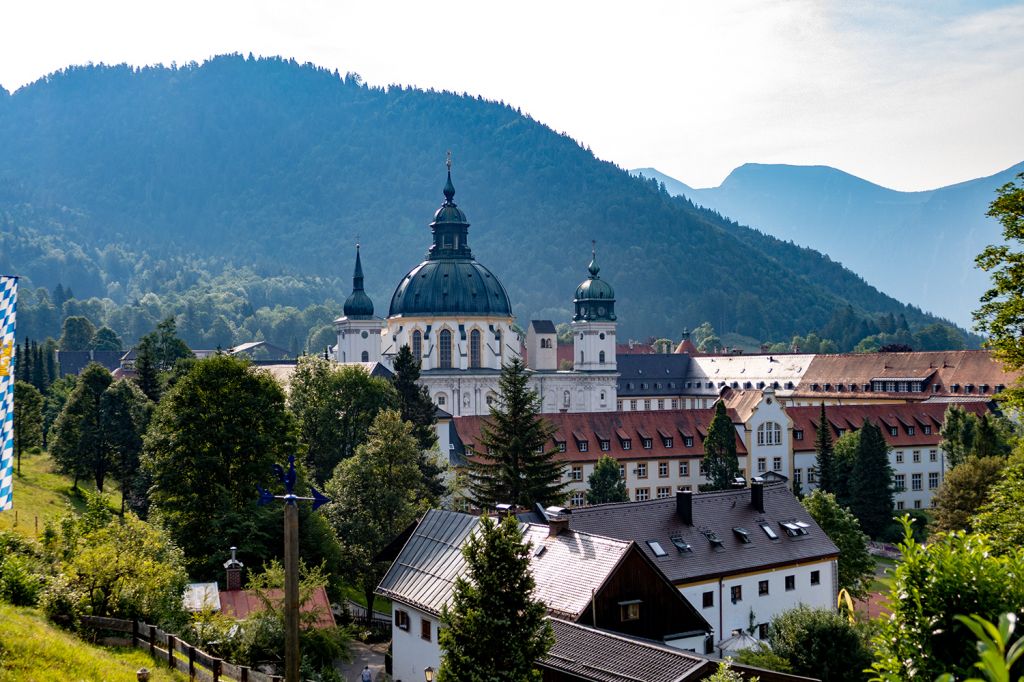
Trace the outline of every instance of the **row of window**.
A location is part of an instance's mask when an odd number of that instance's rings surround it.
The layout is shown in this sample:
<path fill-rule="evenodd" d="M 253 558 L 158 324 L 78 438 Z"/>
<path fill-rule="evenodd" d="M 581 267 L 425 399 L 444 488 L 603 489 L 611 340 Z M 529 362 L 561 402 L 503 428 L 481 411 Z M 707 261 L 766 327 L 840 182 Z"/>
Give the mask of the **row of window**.
<path fill-rule="evenodd" d="M 730 598 L 732 603 L 737 603 L 743 600 L 743 589 L 742 585 L 735 585 L 730 588 Z M 714 607 L 714 591 L 705 591 L 702 595 L 702 608 L 710 608 Z M 760 580 L 758 583 L 758 596 L 768 596 L 770 592 L 769 580 Z M 791 591 L 796 589 L 796 575 L 789 575 L 784 577 L 784 590 Z M 820 571 L 815 570 L 810 572 L 810 585 L 815 586 L 820 584 Z"/>
<path fill-rule="evenodd" d="M 642 403 L 643 410 L 648 411 L 653 409 L 662 410 L 666 409 L 666 404 L 668 404 L 670 409 L 679 409 L 679 400 L 675 398 L 669 399 L 666 403 L 666 399 L 661 398 L 657 399 L 644 399 L 641 401 L 637 399 L 632 399 L 627 402 L 621 399 L 617 401 L 617 407 L 619 411 L 623 411 L 624 405 L 628 405 L 630 411 L 637 411 Z"/>
<path fill-rule="evenodd" d="M 898 493 L 906 491 L 906 474 L 899 473 L 894 475 L 893 479 L 894 491 Z M 911 491 L 922 491 L 923 477 L 922 473 L 913 473 L 911 476 Z M 928 472 L 928 490 L 936 490 L 939 486 L 939 472 Z"/>
<path fill-rule="evenodd" d="M 438 368 L 452 368 L 452 331 L 443 328 L 438 334 L 437 356 Z M 482 336 L 480 330 L 472 329 L 469 335 L 469 359 L 471 368 L 480 368 L 482 355 Z M 423 356 L 423 336 L 420 330 L 414 330 L 412 334 L 412 352 L 414 357 L 420 360 Z M 501 353 L 500 345 L 501 341 L 500 331 L 495 331 L 496 337 L 499 344 L 499 356 Z"/>
<path fill-rule="evenodd" d="M 569 467 L 566 473 L 568 480 L 573 481 L 582 481 L 584 477 L 583 465 L 579 464 L 574 464 Z M 633 473 L 636 478 L 645 479 L 648 477 L 648 462 L 639 462 L 634 465 Z M 656 463 L 658 478 L 668 478 L 670 475 L 670 462 L 666 461 L 660 461 Z M 690 470 L 690 461 L 681 461 L 677 463 L 678 467 L 678 476 L 684 478 L 689 476 Z M 619 466 L 620 473 L 620 477 L 625 478 L 625 466 L 621 463 Z"/>
<path fill-rule="evenodd" d="M 585 440 L 574 440 L 578 452 L 585 452 L 589 451 L 589 441 Z M 619 438 L 619 443 L 622 450 L 632 450 L 632 438 Z M 661 442 L 663 447 L 669 449 L 674 448 L 674 437 L 661 436 Z M 641 444 L 644 449 L 653 449 L 653 439 L 649 438 L 641 438 Z M 610 441 L 605 439 L 599 439 L 599 446 L 601 451 L 610 451 Z M 683 441 L 684 448 L 692 448 L 694 444 L 694 438 L 691 436 L 684 436 Z M 567 442 L 555 440 L 556 449 L 560 452 L 567 452 Z M 537 452 L 543 452 L 543 448 L 539 448 Z"/>
<path fill-rule="evenodd" d="M 921 463 L 921 450 L 913 450 L 911 453 L 913 463 Z M 894 453 L 895 463 L 903 463 L 905 455 L 903 451 L 897 451 Z M 929 462 L 938 462 L 938 452 L 936 448 L 929 451 Z"/>

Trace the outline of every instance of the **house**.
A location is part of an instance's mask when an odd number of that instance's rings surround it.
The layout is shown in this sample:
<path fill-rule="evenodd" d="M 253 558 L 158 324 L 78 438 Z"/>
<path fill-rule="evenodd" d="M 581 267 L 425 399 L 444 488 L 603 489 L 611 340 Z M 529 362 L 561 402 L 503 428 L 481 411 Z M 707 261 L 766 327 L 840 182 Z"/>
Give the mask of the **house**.
<path fill-rule="evenodd" d="M 108 370 L 112 372 L 120 367 L 123 351 L 111 350 L 96 350 L 68 351 L 56 350 L 56 357 L 60 378 L 69 375 L 79 375 L 89 363 L 96 362 L 103 366 Z"/>
<path fill-rule="evenodd" d="M 531 548 L 530 568 L 536 584 L 536 595 L 554 617 L 625 634 L 657 640 L 679 649 L 704 650 L 711 629 L 704 617 L 688 603 L 633 541 L 613 539 L 570 529 L 566 518 L 556 517 L 547 524 L 523 524 L 524 535 Z M 477 516 L 433 509 L 417 524 L 376 591 L 392 601 L 393 679 L 397 680 L 418 680 L 426 667 L 438 668 L 441 654 L 438 642 L 441 609 L 451 601 L 454 580 L 466 570 L 461 548 L 480 522 Z"/>
<path fill-rule="evenodd" d="M 829 405 L 825 411 L 833 441 L 848 432 L 858 430 L 866 419 L 877 425 L 891 448 L 890 461 L 894 475 L 894 502 L 897 510 L 927 508 L 931 506 L 933 495 L 941 485 L 948 467 L 940 433 L 948 404 L 941 402 L 917 402 L 911 403 Z M 816 470 L 817 456 L 814 445 L 820 418 L 820 406 L 785 408 L 792 422 L 794 476 L 806 492 L 817 487 Z M 980 401 L 961 404 L 965 410 L 978 416 L 988 411 L 988 406 Z"/>
<path fill-rule="evenodd" d="M 598 460 L 606 454 L 618 462 L 631 500 L 637 501 L 674 497 L 676 489 L 694 489 L 706 480 L 702 474 L 703 442 L 715 410 L 703 410 L 659 410 L 647 411 L 556 413 L 543 415 L 556 428 L 549 446 L 558 449 L 558 459 L 565 463 L 565 479 L 568 484 L 570 507 L 584 505 L 588 478 Z M 483 447 L 480 440 L 484 417 L 455 417 L 439 439 L 449 445 L 453 463 L 459 464 Z M 746 445 L 737 434 L 737 450 L 741 469 L 747 470 Z"/>
<path fill-rule="evenodd" d="M 786 486 L 752 483 L 750 488 L 699 494 L 679 490 L 672 498 L 636 503 L 607 504 L 574 509 L 570 517 L 571 529 L 634 542 L 713 627 L 720 639 L 755 625 L 758 638 L 764 638 L 771 618 L 800 604 L 821 608 L 835 608 L 837 591 L 837 566 L 838 550 Z"/>

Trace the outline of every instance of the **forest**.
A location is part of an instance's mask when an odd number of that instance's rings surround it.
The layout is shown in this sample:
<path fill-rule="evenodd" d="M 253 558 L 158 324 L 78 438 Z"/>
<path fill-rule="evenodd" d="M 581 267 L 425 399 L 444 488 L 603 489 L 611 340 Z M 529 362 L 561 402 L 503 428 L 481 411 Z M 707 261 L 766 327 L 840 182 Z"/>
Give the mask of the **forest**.
<path fill-rule="evenodd" d="M 456 200 L 469 216 L 473 254 L 504 282 L 518 319 L 570 319 L 574 287 L 585 277 L 592 240 L 596 240 L 601 273 L 615 287 L 622 338 L 678 337 L 681 330 L 709 321 L 718 331 L 774 343 L 814 332 L 850 351 L 866 336 L 887 332 L 885 320 L 905 320 L 909 333 L 941 324 L 941 338 L 974 347 L 981 339 L 869 286 L 863 279 L 820 253 L 773 238 L 671 195 L 658 183 L 637 178 L 511 106 L 463 94 L 365 85 L 357 74 L 342 74 L 287 60 L 230 55 L 197 64 L 169 67 L 73 66 L 0 98 L 0 271 L 23 276 L 18 336 L 39 339 L 59 336 L 64 317 L 80 315 L 113 330 L 129 345 L 170 314 L 178 317 L 178 331 L 191 346 L 214 348 L 262 338 L 295 352 L 323 350 L 350 286 L 355 242 L 361 241 L 367 291 L 382 317 L 399 278 L 420 260 L 430 241 L 428 223 L 442 199 L 445 154 L 452 149 Z"/>

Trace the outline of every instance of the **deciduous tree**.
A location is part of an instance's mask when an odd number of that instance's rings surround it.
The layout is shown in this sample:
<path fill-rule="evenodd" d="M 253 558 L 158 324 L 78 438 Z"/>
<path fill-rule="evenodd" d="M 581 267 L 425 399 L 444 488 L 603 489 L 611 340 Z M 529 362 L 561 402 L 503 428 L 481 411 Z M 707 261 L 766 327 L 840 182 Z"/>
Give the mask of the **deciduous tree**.
<path fill-rule="evenodd" d="M 92 350 L 117 351 L 122 350 L 122 342 L 119 336 L 109 327 L 103 326 L 96 331 L 91 342 Z"/>
<path fill-rule="evenodd" d="M 51 446 L 51 455 L 62 470 L 74 477 L 74 485 L 77 489 L 78 478 L 92 475 L 97 491 L 102 491 L 106 476 L 112 466 L 105 443 L 100 408 L 101 397 L 113 381 L 109 371 L 97 363 L 90 363 L 81 373 L 75 386 L 54 425 L 54 437 Z"/>
<path fill-rule="evenodd" d="M 17 461 L 17 473 L 21 473 L 20 465 L 22 452 L 26 449 L 42 445 L 42 419 L 43 397 L 35 387 L 25 381 L 16 381 L 14 393 L 13 434 L 13 443 Z"/>
<path fill-rule="evenodd" d="M 1010 461 L 989 490 L 988 498 L 971 521 L 978 532 L 989 534 L 994 550 L 1008 555 L 1019 548 L 1024 547 L 1024 483 L 1024 454 L 1016 454 Z"/>
<path fill-rule="evenodd" d="M 557 450 L 550 445 L 554 427 L 540 415 L 541 402 L 537 392 L 529 388 L 529 377 L 522 361 L 517 358 L 503 368 L 499 380 L 499 394 L 482 428 L 481 443 L 469 470 L 469 490 L 472 501 L 482 508 L 507 503 L 525 507 L 537 503 L 547 506 L 561 503 L 565 499 L 567 483 L 562 482 L 563 464 L 557 460 Z"/>
<path fill-rule="evenodd" d="M 1006 465 L 1006 460 L 1001 457 L 989 457 L 981 458 L 971 457 L 946 473 L 944 481 L 933 497 L 934 509 L 934 531 L 939 532 L 946 532 L 955 530 L 972 531 L 972 517 L 977 513 L 988 497 L 992 487 L 1000 478 L 1001 473 Z"/>
<path fill-rule="evenodd" d="M 715 414 L 709 426 L 704 443 L 704 467 L 707 473 L 708 483 L 701 486 L 701 490 L 724 490 L 730 488 L 735 478 L 739 476 L 739 468 L 736 447 L 736 434 L 732 421 L 727 412 L 724 401 L 718 400 L 715 406 Z"/>
<path fill-rule="evenodd" d="M 334 501 L 324 509 L 327 516 L 350 555 L 351 562 L 367 601 L 369 610 L 373 608 L 374 592 L 390 563 L 375 561 L 374 557 L 407 527 L 427 505 L 427 493 L 419 468 L 419 449 L 410 424 L 404 421 L 396 410 L 385 409 L 379 413 L 370 427 L 367 440 L 358 447 L 354 455 L 339 464 L 327 486 L 327 494 Z"/>
<path fill-rule="evenodd" d="M 62 334 L 59 343 L 60 351 L 81 351 L 90 349 L 95 332 L 95 328 L 91 321 L 81 316 L 70 316 L 63 321 Z"/>
<path fill-rule="evenodd" d="M 135 480 L 138 474 L 144 434 L 152 413 L 153 405 L 141 390 L 133 383 L 123 379 L 114 382 L 106 389 L 101 397 L 99 407 L 105 447 L 109 453 L 111 469 L 120 483 L 122 494 L 121 514 L 124 515 L 126 504 L 135 485 Z"/>
<path fill-rule="evenodd" d="M 618 462 L 607 455 L 603 455 L 596 463 L 593 471 L 588 478 L 588 484 L 589 488 L 586 494 L 588 504 L 599 504 L 615 502 L 628 502 L 629 498 L 625 483 L 621 476 Z"/>
<path fill-rule="evenodd" d="M 818 489 L 802 501 L 803 505 L 829 538 L 840 550 L 838 565 L 838 585 L 840 589 L 845 589 L 855 598 L 865 598 L 874 573 L 874 561 L 868 551 L 868 538 L 862 530 L 855 516 L 837 503 L 834 495 Z"/>
<path fill-rule="evenodd" d="M 830 608 L 824 609 L 813 609 L 803 605 L 774 617 L 769 628 L 768 642 L 772 652 L 787 661 L 793 674 L 817 678 L 825 682 L 859 682 L 865 679 L 863 671 L 871 662 L 871 652 L 865 640 L 865 631 L 849 621 L 847 617 Z"/>
<path fill-rule="evenodd" d="M 536 584 L 529 569 L 530 547 L 526 544 L 518 522 L 513 515 L 507 515 L 498 523 L 485 516 L 481 518 L 477 531 L 470 536 L 462 551 L 466 561 L 466 573 L 456 578 L 451 606 L 444 608 L 439 636 L 442 658 L 437 680 L 441 682 L 492 682 L 496 680 L 539 681 L 543 678 L 534 663 L 549 651 L 554 640 L 550 625 L 544 619 L 546 607 L 532 596 Z"/>

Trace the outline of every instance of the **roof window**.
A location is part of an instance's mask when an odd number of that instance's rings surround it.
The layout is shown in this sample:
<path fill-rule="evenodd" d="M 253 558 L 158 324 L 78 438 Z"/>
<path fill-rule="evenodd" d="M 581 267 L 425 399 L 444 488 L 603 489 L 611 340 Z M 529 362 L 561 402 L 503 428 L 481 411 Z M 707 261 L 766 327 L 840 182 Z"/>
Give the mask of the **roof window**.
<path fill-rule="evenodd" d="M 732 530 L 741 543 L 748 544 L 751 542 L 748 531 L 744 528 L 740 527 L 734 527 Z"/>
<path fill-rule="evenodd" d="M 724 545 L 723 541 L 720 539 L 714 531 L 706 530 L 701 532 L 713 547 L 723 547 Z"/>
<path fill-rule="evenodd" d="M 667 556 L 667 553 L 659 542 L 655 540 L 648 540 L 647 543 L 652 551 L 656 557 L 662 557 Z"/>
<path fill-rule="evenodd" d="M 779 522 L 789 537 L 796 537 L 806 535 L 808 534 L 807 528 L 809 525 L 802 522 Z"/>
<path fill-rule="evenodd" d="M 533 552 L 533 557 L 539 557 L 546 552 L 547 546 L 541 543 Z"/>
<path fill-rule="evenodd" d="M 692 553 L 692 548 L 682 537 L 674 536 L 670 538 L 672 543 L 677 549 L 681 553 Z"/>
<path fill-rule="evenodd" d="M 764 532 L 770 539 L 775 540 L 779 537 L 777 533 L 772 529 L 770 525 L 766 523 L 759 524 Z"/>

